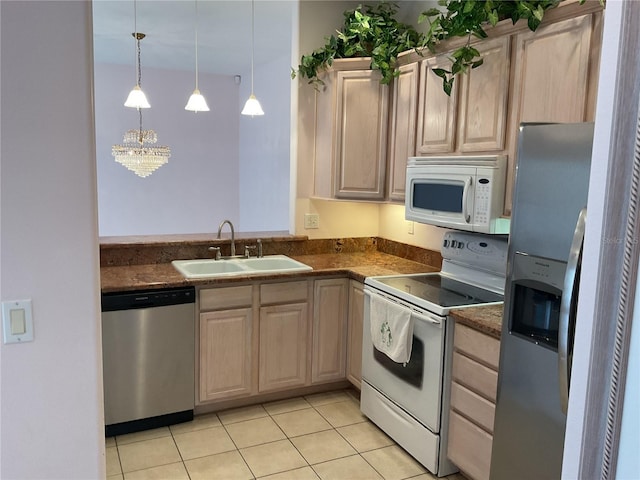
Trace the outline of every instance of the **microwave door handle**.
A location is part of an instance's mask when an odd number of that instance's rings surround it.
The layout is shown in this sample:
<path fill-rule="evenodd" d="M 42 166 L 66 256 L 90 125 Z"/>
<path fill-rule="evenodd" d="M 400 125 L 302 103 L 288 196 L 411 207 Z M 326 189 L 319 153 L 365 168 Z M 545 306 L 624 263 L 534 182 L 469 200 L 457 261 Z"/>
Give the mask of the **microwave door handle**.
<path fill-rule="evenodd" d="M 473 177 L 468 177 L 464 183 L 462 205 L 463 210 L 462 212 L 464 220 L 467 224 L 471 222 L 471 218 L 468 212 L 468 208 L 467 203 L 470 189 L 473 181 Z"/>
<path fill-rule="evenodd" d="M 569 355 L 570 341 L 569 336 L 571 323 L 576 320 L 571 318 L 572 314 L 575 310 L 574 304 L 577 300 L 576 290 L 577 286 L 581 256 L 585 231 L 585 225 L 587 208 L 583 208 L 579 214 L 574 233 L 565 274 L 561 303 L 558 336 L 558 366 L 561 410 L 566 414 L 568 408 L 570 373 L 570 366 Z"/>

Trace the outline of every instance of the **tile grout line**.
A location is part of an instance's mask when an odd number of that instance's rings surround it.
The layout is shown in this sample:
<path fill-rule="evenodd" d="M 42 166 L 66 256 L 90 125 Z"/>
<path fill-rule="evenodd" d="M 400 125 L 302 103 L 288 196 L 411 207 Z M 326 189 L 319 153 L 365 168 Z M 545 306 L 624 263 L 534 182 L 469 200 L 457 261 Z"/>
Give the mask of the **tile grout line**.
<path fill-rule="evenodd" d="M 303 460 L 307 466 L 311 468 L 315 475 L 321 478 L 318 472 L 314 467 L 304 456 L 291 439 L 333 430 L 341 438 L 354 450 L 354 454 L 348 455 L 319 462 L 315 465 L 320 465 L 325 463 L 358 455 L 382 478 L 385 478 L 362 454 L 385 448 L 389 446 L 383 446 L 361 452 L 337 429 L 368 422 L 365 417 L 362 421 L 346 424 L 339 427 L 334 426 L 322 412 L 317 408 L 344 402 L 349 402 L 358 403 L 357 399 L 344 390 L 340 390 L 345 396 L 341 398 L 337 398 L 327 402 L 315 405 L 309 402 L 305 396 L 299 397 L 306 402 L 308 406 L 303 407 L 276 413 L 272 413 L 266 408 L 264 403 L 260 405 L 265 413 L 265 417 L 270 418 L 285 438 L 293 447 Z M 311 408 L 324 420 L 328 423 L 329 428 L 306 434 L 294 436 L 289 436 L 276 421 L 275 417 L 279 415 L 307 410 Z M 233 444 L 235 451 L 239 453 L 245 465 L 253 476 L 254 479 L 258 478 L 247 462 L 238 445 L 229 432 L 226 424 L 222 422 L 217 412 L 213 413 Z M 188 470 L 183 456 L 178 447 L 173 430 L 168 425 L 167 429 L 178 452 L 180 459 L 189 479 L 191 475 Z M 114 441 L 118 457 L 118 461 L 120 468 L 120 473 L 124 480 L 124 474 L 120 452 L 120 448 L 126 445 L 144 441 L 145 440 L 139 440 L 121 445 L 114 436 Z M 261 446 L 278 441 L 282 441 L 282 439 L 250 446 L 245 448 Z M 274 474 L 286 473 L 304 467 L 302 466 L 280 472 L 275 472 Z M 257 418 L 228 423 L 230 425 L 251 421 Z M 423 474 L 418 474 L 411 477 L 404 477 L 407 479 L 417 477 Z M 218 425 L 214 425 L 206 428 L 213 428 Z M 202 430 L 205 428 L 200 428 L 193 431 Z M 163 435 L 154 438 L 161 438 Z"/>
<path fill-rule="evenodd" d="M 237 453 L 238 453 L 249 470 L 252 476 L 252 479 L 256 479 L 258 478 L 256 474 L 252 469 L 243 455 L 241 450 L 238 446 L 233 438 L 227 429 L 227 426 L 222 421 L 217 413 L 216 414 L 222 426 L 236 448 Z M 239 423 L 243 423 L 241 422 L 235 422 L 232 424 Z"/>
<path fill-rule="evenodd" d="M 174 436 L 174 434 L 170 426 L 168 427 L 173 442 L 180 457 L 182 465 L 186 473 L 188 478 L 191 479 L 191 476 L 185 462 L 185 460 L 179 447 Z"/>

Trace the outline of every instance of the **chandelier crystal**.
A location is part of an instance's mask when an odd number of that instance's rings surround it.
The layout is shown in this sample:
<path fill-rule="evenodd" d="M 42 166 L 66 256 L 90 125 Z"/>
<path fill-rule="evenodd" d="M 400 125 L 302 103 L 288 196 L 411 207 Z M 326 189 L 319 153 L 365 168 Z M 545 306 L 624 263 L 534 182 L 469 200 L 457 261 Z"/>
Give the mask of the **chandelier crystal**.
<path fill-rule="evenodd" d="M 171 155 L 170 148 L 166 146 L 156 146 L 157 138 L 157 134 L 152 130 L 142 130 L 142 114 L 140 110 L 140 129 L 136 129 L 128 130 L 124 135 L 123 144 L 112 146 L 112 154 L 117 162 L 121 164 L 140 177 L 145 178 L 151 174 L 160 167 L 167 163 Z"/>

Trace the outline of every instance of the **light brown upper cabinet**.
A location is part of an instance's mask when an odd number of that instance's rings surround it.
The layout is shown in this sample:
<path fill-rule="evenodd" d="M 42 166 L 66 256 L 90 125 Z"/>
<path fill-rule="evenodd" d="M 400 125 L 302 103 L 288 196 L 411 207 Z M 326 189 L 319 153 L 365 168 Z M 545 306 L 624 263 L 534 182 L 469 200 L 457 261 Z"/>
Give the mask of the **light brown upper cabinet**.
<path fill-rule="evenodd" d="M 481 66 L 455 79 L 450 97 L 443 92 L 442 79 L 433 73 L 433 68 L 449 69 L 451 64 L 447 54 L 467 41 L 463 38 L 452 39 L 440 44 L 440 54 L 405 52 L 399 56 L 399 75 L 393 82 L 391 91 L 379 82 L 379 74 L 368 69 L 370 59 L 339 59 L 322 78 L 326 85 L 316 96 L 315 151 L 315 196 L 326 198 L 383 201 L 404 201 L 406 159 L 411 156 L 493 154 L 507 154 L 509 165 L 506 188 L 505 215 L 510 213 L 519 123 L 524 122 L 580 122 L 594 120 L 602 27 L 602 8 L 598 1 L 589 1 L 582 5 L 577 0 L 567 0 L 545 13 L 545 22 L 533 33 L 523 20 L 514 24 L 507 19 L 487 29 L 488 39 L 473 41 L 485 61 Z"/>
<path fill-rule="evenodd" d="M 458 82 L 455 81 L 450 97 L 443 91 L 442 80 L 432 72 L 434 68 L 440 68 L 449 69 L 451 63 L 447 55 L 441 55 L 420 61 L 420 72 L 416 156 L 454 152 L 455 145 L 455 135 Z"/>
<path fill-rule="evenodd" d="M 459 100 L 459 116 L 457 137 L 458 149 L 461 153 L 499 151 L 503 149 L 505 145 L 509 83 L 510 59 L 510 37 L 501 37 L 473 45 L 480 53 L 484 61 L 482 65 L 475 69 L 470 69 L 467 74 L 462 76 Z"/>
<path fill-rule="evenodd" d="M 482 152 L 503 150 L 504 146 L 508 93 L 509 89 L 510 45 L 510 37 L 501 37 L 475 44 L 484 61 L 480 67 L 470 70 L 456 79 L 450 96 L 444 93 L 441 79 L 432 72 L 434 68 L 449 69 L 451 62 L 446 54 L 420 61 L 420 74 L 417 155 Z"/>
<path fill-rule="evenodd" d="M 516 35 L 514 39 L 513 66 L 513 90 L 510 101 L 509 146 L 509 173 L 507 183 L 505 208 L 510 211 L 513 180 L 517 151 L 518 126 L 523 122 L 581 122 L 594 120 L 602 25 L 602 11 L 571 18 L 542 26 L 535 32 L 525 31 Z"/>
<path fill-rule="evenodd" d="M 419 69 L 418 63 L 411 63 L 398 68 L 399 76 L 394 79 L 393 84 L 389 144 L 388 181 L 388 199 L 393 200 L 404 201 L 405 195 L 406 171 L 407 158 L 414 155 L 416 142 L 416 126 L 418 103 L 418 91 Z"/>
<path fill-rule="evenodd" d="M 379 200 L 384 199 L 387 146 L 388 106 L 389 102 L 388 85 L 381 85 L 379 71 L 365 70 L 330 70 L 323 78 L 325 84 L 321 92 L 317 93 L 316 114 L 315 162 L 315 195 L 324 198 Z M 349 62 L 335 62 L 339 64 L 349 66 Z"/>

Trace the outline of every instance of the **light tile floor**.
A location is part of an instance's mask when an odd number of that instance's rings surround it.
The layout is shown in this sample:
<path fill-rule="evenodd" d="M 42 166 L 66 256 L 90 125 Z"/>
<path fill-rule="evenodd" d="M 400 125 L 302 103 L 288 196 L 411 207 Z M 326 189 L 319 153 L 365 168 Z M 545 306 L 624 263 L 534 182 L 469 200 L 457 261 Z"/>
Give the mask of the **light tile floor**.
<path fill-rule="evenodd" d="M 164 479 L 169 480 L 249 480 L 253 479 L 286 480 L 401 480 L 405 479 L 430 480 L 435 478 L 359 412 L 358 400 L 348 391 L 337 391 L 220 412 L 196 417 L 192 422 L 106 439 L 107 479 L 136 480 Z M 445 477 L 449 480 L 465 480 L 461 474 Z"/>

